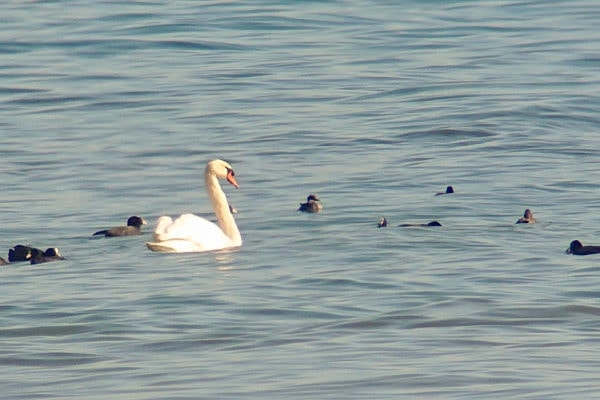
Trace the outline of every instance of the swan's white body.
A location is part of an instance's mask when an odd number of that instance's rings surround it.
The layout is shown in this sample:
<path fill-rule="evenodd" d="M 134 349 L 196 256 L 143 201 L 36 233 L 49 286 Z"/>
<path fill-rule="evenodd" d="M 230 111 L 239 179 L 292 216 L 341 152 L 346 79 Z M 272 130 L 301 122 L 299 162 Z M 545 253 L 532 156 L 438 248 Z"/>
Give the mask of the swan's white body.
<path fill-rule="evenodd" d="M 240 233 L 235 222 L 226 197 L 217 179 L 225 179 L 237 188 L 238 186 L 234 176 L 233 170 L 229 164 L 221 160 L 214 160 L 207 163 L 204 173 L 206 188 L 219 225 L 193 214 L 184 214 L 173 221 L 170 216 L 162 216 L 158 219 L 154 234 L 154 241 L 145 243 L 151 251 L 166 252 L 199 252 L 223 249 L 240 246 L 242 242 Z"/>

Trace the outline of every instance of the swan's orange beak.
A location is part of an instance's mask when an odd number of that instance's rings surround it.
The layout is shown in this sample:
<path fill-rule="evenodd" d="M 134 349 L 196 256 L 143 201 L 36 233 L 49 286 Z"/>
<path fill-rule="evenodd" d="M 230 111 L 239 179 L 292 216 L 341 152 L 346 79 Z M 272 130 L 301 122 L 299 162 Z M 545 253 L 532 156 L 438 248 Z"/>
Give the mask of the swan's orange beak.
<path fill-rule="evenodd" d="M 227 181 L 231 184 L 236 188 L 239 188 L 239 186 L 235 178 L 234 174 L 232 170 L 229 170 L 226 177 Z"/>

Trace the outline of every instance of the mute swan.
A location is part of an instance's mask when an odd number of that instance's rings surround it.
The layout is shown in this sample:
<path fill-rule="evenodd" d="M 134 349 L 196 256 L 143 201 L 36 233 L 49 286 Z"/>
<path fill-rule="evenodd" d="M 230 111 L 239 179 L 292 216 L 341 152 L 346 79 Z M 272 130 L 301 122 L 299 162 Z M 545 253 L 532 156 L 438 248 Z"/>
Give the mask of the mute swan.
<path fill-rule="evenodd" d="M 206 189 L 218 221 L 218 225 L 198 216 L 191 214 L 183 214 L 174 221 L 168 216 L 162 216 L 158 219 L 154 234 L 154 242 L 146 242 L 147 247 L 152 251 L 165 252 L 200 252 L 240 246 L 242 242 L 240 233 L 230 210 L 226 196 L 219 184 L 218 179 L 225 179 L 236 188 L 240 187 L 237 183 L 233 169 L 227 162 L 217 159 L 207 163 L 204 174 Z"/>
<path fill-rule="evenodd" d="M 104 230 L 99 231 L 94 233 L 93 236 L 99 235 L 103 235 L 106 237 L 129 236 L 130 235 L 139 235 L 142 233 L 140 229 L 142 225 L 147 225 L 146 221 L 142 218 L 137 216 L 131 216 L 127 221 L 127 226 L 120 226 L 114 227 L 110 229 Z"/>
<path fill-rule="evenodd" d="M 322 204 L 320 203 L 320 199 L 315 195 L 314 194 L 310 194 L 307 198 L 307 202 L 305 203 L 300 203 L 300 206 L 298 210 L 299 211 L 311 213 L 317 213 L 321 211 L 322 209 Z"/>

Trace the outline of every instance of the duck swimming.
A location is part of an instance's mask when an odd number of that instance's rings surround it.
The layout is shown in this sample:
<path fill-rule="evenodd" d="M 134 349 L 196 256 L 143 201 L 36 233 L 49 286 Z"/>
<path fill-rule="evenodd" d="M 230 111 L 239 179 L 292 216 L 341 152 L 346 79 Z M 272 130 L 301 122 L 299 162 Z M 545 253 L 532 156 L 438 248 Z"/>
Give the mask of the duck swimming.
<path fill-rule="evenodd" d="M 57 248 L 47 248 L 43 253 L 38 249 L 33 249 L 31 257 L 31 264 L 38 264 L 46 262 L 56 261 L 60 260 L 64 260 Z"/>
<path fill-rule="evenodd" d="M 591 245 L 585 246 L 578 240 L 573 240 L 570 244 L 569 248 L 565 250 L 565 254 L 579 255 L 584 256 L 582 255 L 587 255 L 600 253 L 600 246 L 595 245 Z"/>
<path fill-rule="evenodd" d="M 453 186 L 447 186 L 446 191 L 444 192 L 439 192 L 434 195 L 437 196 L 447 194 L 451 194 L 455 193 L 454 190 Z"/>
<path fill-rule="evenodd" d="M 33 247 L 19 244 L 19 245 L 14 246 L 14 248 L 9 249 L 8 256 L 10 262 L 21 261 L 29 261 L 32 255 L 32 251 L 37 251 L 41 252 L 42 251 Z"/>
<path fill-rule="evenodd" d="M 443 225 L 439 222 L 434 220 L 426 224 L 404 224 L 398 225 L 401 227 L 440 227 Z"/>
<path fill-rule="evenodd" d="M 103 235 L 106 237 L 115 237 L 137 235 L 141 235 L 141 226 L 146 225 L 146 221 L 142 218 L 137 216 L 130 216 L 127 221 L 127 226 L 119 226 L 108 229 L 95 232 L 93 236 Z"/>
<path fill-rule="evenodd" d="M 298 211 L 312 213 L 316 213 L 320 212 L 323 208 L 319 198 L 315 195 L 314 194 L 310 194 L 307 198 L 307 202 L 305 203 L 300 203 L 300 208 L 299 206 Z"/>
<path fill-rule="evenodd" d="M 519 218 L 516 223 L 517 224 L 523 223 L 527 224 L 531 224 L 536 222 L 536 219 L 534 218 L 532 213 L 530 209 L 526 209 L 524 212 L 524 213 L 523 217 Z"/>

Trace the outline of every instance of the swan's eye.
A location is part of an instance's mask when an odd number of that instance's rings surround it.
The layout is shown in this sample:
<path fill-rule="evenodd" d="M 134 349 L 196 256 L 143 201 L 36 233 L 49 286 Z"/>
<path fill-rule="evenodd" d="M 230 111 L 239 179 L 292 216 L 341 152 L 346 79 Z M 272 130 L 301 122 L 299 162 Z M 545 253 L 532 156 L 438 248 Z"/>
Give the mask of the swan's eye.
<path fill-rule="evenodd" d="M 235 174 L 233 170 L 229 168 L 227 168 L 227 171 L 228 175 L 235 176 Z"/>

